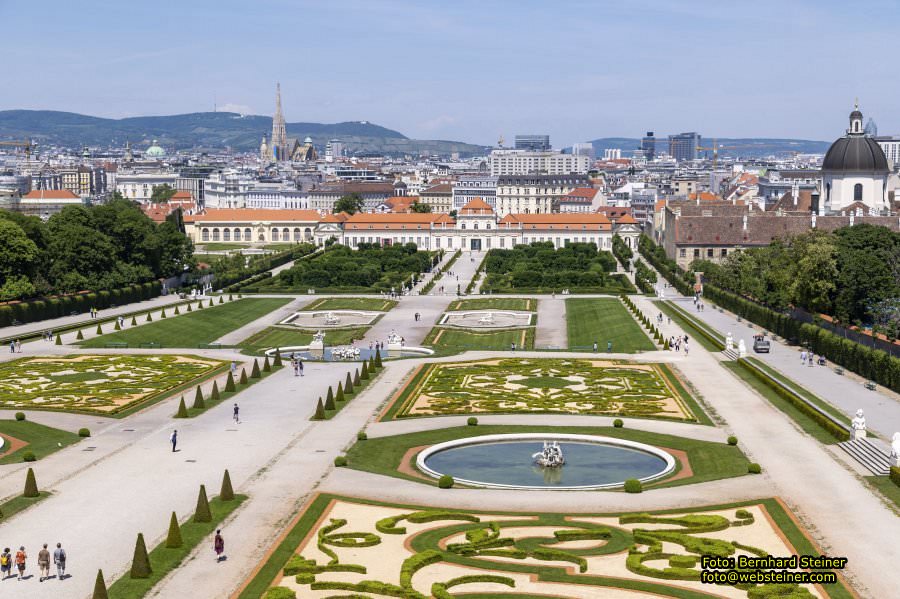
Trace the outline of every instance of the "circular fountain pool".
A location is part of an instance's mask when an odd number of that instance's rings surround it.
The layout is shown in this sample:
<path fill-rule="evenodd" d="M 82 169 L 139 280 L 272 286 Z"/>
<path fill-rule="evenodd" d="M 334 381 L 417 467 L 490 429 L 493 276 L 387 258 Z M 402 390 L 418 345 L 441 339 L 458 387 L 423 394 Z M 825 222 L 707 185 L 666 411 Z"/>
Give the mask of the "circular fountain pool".
<path fill-rule="evenodd" d="M 521 434 L 489 435 L 456 440 L 436 445 L 421 452 L 416 460 L 419 469 L 433 477 L 449 474 L 458 483 L 477 487 L 496 488 L 571 490 L 587 490 L 621 487 L 625 480 L 632 478 L 647 482 L 663 477 L 675 470 L 676 462 L 670 454 L 658 448 L 626 440 L 590 435 L 529 433 Z M 565 458 L 565 465 L 558 467 L 542 467 L 535 464 L 532 455 L 541 452 L 544 441 L 558 441 Z"/>

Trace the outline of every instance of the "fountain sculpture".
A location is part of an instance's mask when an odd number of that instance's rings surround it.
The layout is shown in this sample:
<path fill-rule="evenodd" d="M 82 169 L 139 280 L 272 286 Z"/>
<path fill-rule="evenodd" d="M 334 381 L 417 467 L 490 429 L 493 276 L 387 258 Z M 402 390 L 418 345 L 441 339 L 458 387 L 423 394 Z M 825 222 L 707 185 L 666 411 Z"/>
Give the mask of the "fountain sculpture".
<path fill-rule="evenodd" d="M 544 441 L 542 451 L 534 453 L 532 457 L 535 464 L 543 467 L 556 468 L 563 466 L 566 463 L 560 446 L 557 441 L 548 442 Z"/>
<path fill-rule="evenodd" d="M 329 311 L 325 315 L 325 325 L 336 325 L 340 323 L 340 318 L 335 315 L 334 313 Z"/>
<path fill-rule="evenodd" d="M 484 325 L 490 325 L 494 324 L 494 317 L 492 312 L 488 312 L 488 313 L 482 316 L 479 320 L 479 324 Z"/>

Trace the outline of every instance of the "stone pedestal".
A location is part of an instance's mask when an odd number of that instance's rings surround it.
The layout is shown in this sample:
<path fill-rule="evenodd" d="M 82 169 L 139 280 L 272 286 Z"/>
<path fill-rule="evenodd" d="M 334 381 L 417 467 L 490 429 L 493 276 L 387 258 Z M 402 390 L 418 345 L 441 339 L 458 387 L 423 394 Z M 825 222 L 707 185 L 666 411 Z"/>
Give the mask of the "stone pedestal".
<path fill-rule="evenodd" d="M 854 429 L 852 432 L 852 440 L 859 440 L 867 438 L 867 433 L 865 429 Z"/>

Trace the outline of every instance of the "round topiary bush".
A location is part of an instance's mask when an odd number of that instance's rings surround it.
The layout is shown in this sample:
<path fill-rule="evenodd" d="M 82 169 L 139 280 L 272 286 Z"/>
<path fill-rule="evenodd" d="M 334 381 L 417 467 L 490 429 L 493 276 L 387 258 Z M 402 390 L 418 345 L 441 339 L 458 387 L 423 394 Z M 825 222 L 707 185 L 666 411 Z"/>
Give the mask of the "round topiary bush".
<path fill-rule="evenodd" d="M 449 489 L 453 487 L 455 481 L 452 476 L 448 475 L 443 475 L 438 479 L 438 484 L 439 488 L 444 489 Z"/>
<path fill-rule="evenodd" d="M 478 425 L 478 419 L 475 417 L 469 417 L 467 420 L 467 425 L 470 426 L 474 426 Z"/>
<path fill-rule="evenodd" d="M 32 462 L 36 461 L 36 457 L 34 453 L 30 451 L 27 451 L 23 453 L 23 461 L 28 462 Z"/>
<path fill-rule="evenodd" d="M 642 485 L 640 481 L 636 479 L 627 479 L 624 484 L 624 488 L 625 492 L 630 493 L 642 493 Z"/>
<path fill-rule="evenodd" d="M 366 432 L 361 430 L 357 434 L 357 440 L 362 441 L 367 440 L 367 436 Z"/>
<path fill-rule="evenodd" d="M 761 466 L 757 463 L 749 463 L 748 466 L 748 473 L 753 474 L 760 474 L 761 472 Z"/>
<path fill-rule="evenodd" d="M 18 421 L 23 421 L 26 419 L 26 415 L 22 412 L 16 412 L 15 415 L 15 419 Z"/>
<path fill-rule="evenodd" d="M 337 456 L 334 460 L 334 465 L 337 467 L 345 467 L 347 464 L 347 460 L 346 456 Z"/>
<path fill-rule="evenodd" d="M 736 446 L 738 444 L 738 440 L 736 436 L 729 436 L 727 440 L 728 445 L 732 446 Z"/>
<path fill-rule="evenodd" d="M 90 432 L 88 428 L 80 428 L 78 432 L 79 437 L 86 438 L 91 436 Z"/>
<path fill-rule="evenodd" d="M 621 428 L 625 425 L 624 424 L 623 420 L 618 418 L 613 421 L 613 426 L 616 428 Z"/>

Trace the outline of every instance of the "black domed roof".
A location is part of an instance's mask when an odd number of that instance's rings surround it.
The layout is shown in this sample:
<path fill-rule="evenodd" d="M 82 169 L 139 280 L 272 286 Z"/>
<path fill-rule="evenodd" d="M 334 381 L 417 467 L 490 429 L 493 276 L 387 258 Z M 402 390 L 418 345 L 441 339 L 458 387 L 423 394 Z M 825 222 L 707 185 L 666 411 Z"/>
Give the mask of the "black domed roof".
<path fill-rule="evenodd" d="M 873 139 L 867 136 L 850 134 L 835 141 L 826 154 L 822 166 L 822 171 L 859 172 L 868 172 L 889 173 L 890 170 L 887 159 L 880 145 Z"/>

